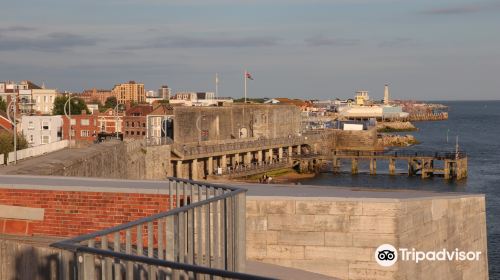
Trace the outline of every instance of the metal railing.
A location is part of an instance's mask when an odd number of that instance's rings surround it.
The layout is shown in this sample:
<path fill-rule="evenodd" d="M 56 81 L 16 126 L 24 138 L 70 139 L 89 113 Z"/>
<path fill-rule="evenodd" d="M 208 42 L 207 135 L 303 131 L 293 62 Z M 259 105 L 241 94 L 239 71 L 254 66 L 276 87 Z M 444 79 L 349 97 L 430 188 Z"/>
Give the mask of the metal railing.
<path fill-rule="evenodd" d="M 204 154 L 208 154 L 222 152 L 251 149 L 280 146 L 293 146 L 305 144 L 309 141 L 322 139 L 322 135 L 319 133 L 311 133 L 306 135 L 285 137 L 269 139 L 259 139 L 247 141 L 236 141 L 232 143 L 201 145 L 189 145 L 178 143 L 173 143 L 173 149 L 179 153 L 183 154 L 184 156 L 188 156 Z"/>
<path fill-rule="evenodd" d="M 236 177 L 249 175 L 251 174 L 264 172 L 273 169 L 288 167 L 290 162 L 287 156 L 286 158 L 278 159 L 268 162 L 263 161 L 261 162 L 253 162 L 249 164 L 241 164 L 234 166 L 227 167 L 221 170 L 221 174 L 216 170 L 212 173 L 217 176 L 223 176 Z"/>
<path fill-rule="evenodd" d="M 426 151 L 398 151 L 394 152 L 380 151 L 367 151 L 345 150 L 338 150 L 333 152 L 333 156 L 348 156 L 367 157 L 374 156 L 399 157 L 405 158 L 414 157 L 424 157 L 440 159 L 458 159 L 467 157 L 466 151 L 457 151 L 459 152 L 451 151 L 442 152 Z"/>
<path fill-rule="evenodd" d="M 174 178 L 169 178 L 168 183 L 169 196 L 168 211 L 103 230 L 51 244 L 51 246 L 74 252 L 76 279 L 211 279 L 216 278 L 221 279 L 272 279 L 242 273 L 245 269 L 246 256 L 245 243 L 245 200 L 246 190 L 229 186 L 217 185 Z"/>

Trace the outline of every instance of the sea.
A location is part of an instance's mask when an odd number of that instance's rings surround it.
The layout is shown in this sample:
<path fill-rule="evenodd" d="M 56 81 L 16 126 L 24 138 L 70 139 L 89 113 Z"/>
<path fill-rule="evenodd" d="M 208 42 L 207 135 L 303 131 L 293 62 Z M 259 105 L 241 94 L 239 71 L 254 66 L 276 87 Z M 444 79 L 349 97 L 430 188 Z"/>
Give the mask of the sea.
<path fill-rule="evenodd" d="M 489 275 L 491 279 L 500 279 L 500 101 L 444 101 L 434 102 L 449 106 L 449 119 L 444 121 L 414 122 L 419 131 L 400 133 L 414 135 L 421 143 L 403 150 L 420 151 L 455 151 L 457 146 L 468 154 L 468 178 L 460 181 L 448 181 L 438 177 L 425 179 L 419 177 L 397 176 L 388 176 L 387 163 L 377 163 L 377 176 L 370 176 L 368 163 L 360 166 L 360 174 L 354 176 L 349 173 L 350 164 L 346 161 L 340 174 L 322 173 L 315 177 L 310 179 L 301 180 L 301 184 L 334 186 L 339 187 L 352 186 L 368 188 L 406 189 L 429 190 L 443 192 L 481 193 L 486 195 L 486 208 L 488 240 Z M 404 172 L 408 165 L 402 162 L 396 165 L 396 171 Z"/>

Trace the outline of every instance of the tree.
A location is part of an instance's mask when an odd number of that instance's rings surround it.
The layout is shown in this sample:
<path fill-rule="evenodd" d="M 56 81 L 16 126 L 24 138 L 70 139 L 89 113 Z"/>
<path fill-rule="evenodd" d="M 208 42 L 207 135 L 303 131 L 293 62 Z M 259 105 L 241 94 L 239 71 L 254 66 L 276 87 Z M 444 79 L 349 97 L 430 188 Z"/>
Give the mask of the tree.
<path fill-rule="evenodd" d="M 2 98 L 0 98 L 0 111 L 2 111 L 6 112 L 7 110 L 7 105 L 6 101 Z"/>
<path fill-rule="evenodd" d="M 89 115 L 90 113 L 84 100 L 80 98 L 76 97 L 72 97 L 71 100 L 71 106 L 68 105 L 67 103 L 66 108 L 68 115 L 70 112 L 69 106 L 70 108 L 71 107 L 71 113 L 73 115 L 80 115 L 82 111 L 84 111 L 85 110 Z M 54 102 L 53 115 L 64 115 L 64 107 L 69 97 L 65 96 L 60 96 L 55 98 Z"/>
<path fill-rule="evenodd" d="M 114 109 L 116 106 L 118 102 L 117 103 L 117 98 L 115 96 L 111 96 L 107 98 L 104 105 L 105 108 L 110 108 Z"/>
<path fill-rule="evenodd" d="M 8 153 L 14 151 L 14 139 L 13 134 L 6 132 L 1 132 L 0 135 L 0 154 L 4 154 L 4 161 L 8 155 Z M 18 133 L 17 136 L 17 150 L 21 150 L 27 148 L 28 148 L 28 143 L 23 134 Z"/>

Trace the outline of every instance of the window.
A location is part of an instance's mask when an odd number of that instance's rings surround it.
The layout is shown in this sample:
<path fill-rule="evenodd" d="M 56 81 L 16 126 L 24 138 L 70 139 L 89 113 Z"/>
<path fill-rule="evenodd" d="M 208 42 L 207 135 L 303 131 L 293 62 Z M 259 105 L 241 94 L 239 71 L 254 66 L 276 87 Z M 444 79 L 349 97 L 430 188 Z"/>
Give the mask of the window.
<path fill-rule="evenodd" d="M 142 131 L 142 135 L 144 136 L 145 135 L 145 131 Z"/>
<path fill-rule="evenodd" d="M 142 127 L 146 127 L 146 124 L 144 123 L 142 123 Z"/>
<path fill-rule="evenodd" d="M 81 121 L 80 121 L 82 126 L 88 126 L 90 124 L 89 119 L 81 119 Z"/>
<path fill-rule="evenodd" d="M 90 135 L 88 130 L 81 130 L 81 137 L 88 137 Z"/>
<path fill-rule="evenodd" d="M 71 131 L 71 136 L 74 137 L 75 137 L 75 131 L 73 128 Z"/>
<path fill-rule="evenodd" d="M 131 131 L 131 135 L 134 135 L 134 131 Z"/>
<path fill-rule="evenodd" d="M 50 136 L 46 135 L 43 135 L 41 140 L 42 144 L 49 144 L 50 140 Z"/>
<path fill-rule="evenodd" d="M 132 122 L 131 125 L 133 128 L 135 126 L 135 122 Z"/>
<path fill-rule="evenodd" d="M 30 135 L 30 143 L 33 143 L 34 141 L 34 136 L 32 135 Z"/>
<path fill-rule="evenodd" d="M 76 119 L 71 119 L 70 124 L 72 125 L 76 125 Z"/>
<path fill-rule="evenodd" d="M 47 121 L 43 121 L 42 124 L 42 130 L 49 130 L 49 122 Z"/>
<path fill-rule="evenodd" d="M 29 121 L 28 125 L 28 129 L 31 130 L 35 129 L 34 128 L 34 124 L 33 121 Z"/>

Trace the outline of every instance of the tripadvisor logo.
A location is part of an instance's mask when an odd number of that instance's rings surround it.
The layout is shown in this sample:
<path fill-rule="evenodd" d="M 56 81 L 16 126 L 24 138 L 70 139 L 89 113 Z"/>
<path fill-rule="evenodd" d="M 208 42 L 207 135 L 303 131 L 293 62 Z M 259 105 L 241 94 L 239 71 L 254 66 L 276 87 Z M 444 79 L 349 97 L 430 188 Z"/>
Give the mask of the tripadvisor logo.
<path fill-rule="evenodd" d="M 399 248 L 399 251 L 393 246 L 389 244 L 382 244 L 375 251 L 375 259 L 378 264 L 382 266 L 387 267 L 394 265 L 398 259 L 398 255 L 401 261 L 408 261 L 417 263 L 424 261 L 477 261 L 480 259 L 481 251 L 462 251 L 457 248 L 453 250 L 442 249 L 438 251 L 419 251 L 414 248 L 410 249 L 404 248 Z"/>

